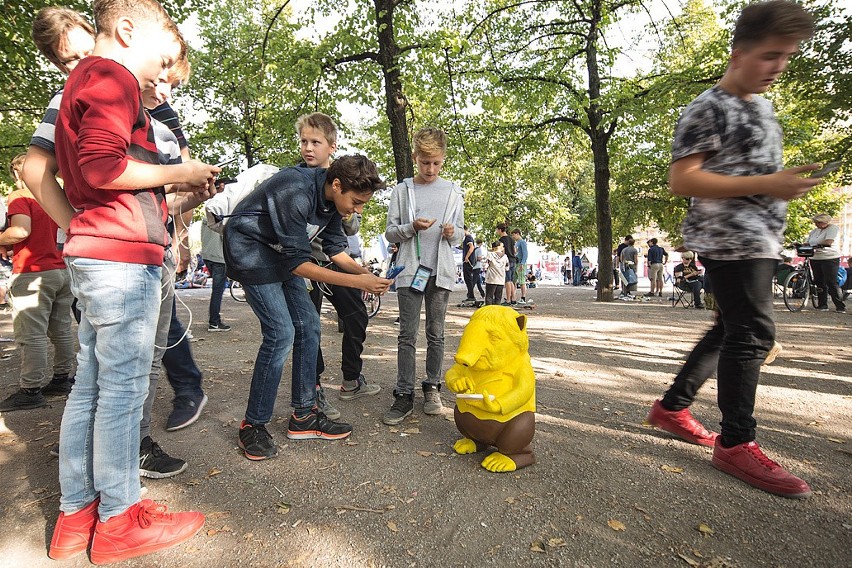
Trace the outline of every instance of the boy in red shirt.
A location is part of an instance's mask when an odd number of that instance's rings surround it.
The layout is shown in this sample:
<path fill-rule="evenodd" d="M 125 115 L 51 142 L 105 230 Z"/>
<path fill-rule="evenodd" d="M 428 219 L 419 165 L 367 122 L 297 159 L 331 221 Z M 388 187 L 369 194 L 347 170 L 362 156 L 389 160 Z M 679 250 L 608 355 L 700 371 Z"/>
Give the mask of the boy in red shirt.
<path fill-rule="evenodd" d="M 21 355 L 20 388 L 0 403 L 0 412 L 31 409 L 46 406 L 45 395 L 64 395 L 70 392 L 73 381 L 69 377 L 75 354 L 75 345 L 71 327 L 71 305 L 73 298 L 68 274 L 61 252 L 56 246 L 57 225 L 44 211 L 21 180 L 21 171 L 25 155 L 19 155 L 12 161 L 11 169 L 17 188 L 8 198 L 9 227 L 0 234 L 0 245 L 14 247 L 13 275 L 9 289 L 13 300 L 13 319 L 14 333 Z M 53 379 L 45 385 L 45 372 L 48 367 L 48 337 L 54 346 Z"/>
<path fill-rule="evenodd" d="M 60 513 L 48 555 L 59 560 L 84 551 L 91 541 L 91 560 L 97 564 L 113 562 L 167 548 L 191 538 L 205 522 L 201 513 L 165 513 L 165 508 L 139 499 L 139 423 L 147 391 L 160 301 L 161 264 L 167 243 L 164 185 L 177 183 L 199 192 L 210 189 L 218 169 L 194 160 L 175 165 L 160 165 L 150 122 L 141 102 L 140 91 L 166 81 L 168 69 L 186 50 L 176 26 L 155 0 L 95 0 L 93 8 L 98 36 L 93 54 L 77 64 L 67 81 L 56 125 L 56 159 L 65 184 L 65 193 L 75 212 L 70 223 L 64 253 L 71 275 L 71 285 L 81 311 L 77 380 L 66 405 L 60 433 Z"/>

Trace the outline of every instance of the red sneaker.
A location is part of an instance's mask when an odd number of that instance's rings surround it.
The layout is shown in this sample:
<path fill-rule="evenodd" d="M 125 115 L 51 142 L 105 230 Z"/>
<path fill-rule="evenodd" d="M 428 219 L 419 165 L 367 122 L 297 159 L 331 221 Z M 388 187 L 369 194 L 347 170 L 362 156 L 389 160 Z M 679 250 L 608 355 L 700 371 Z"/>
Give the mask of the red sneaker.
<path fill-rule="evenodd" d="M 661 404 L 661 400 L 656 400 L 645 422 L 692 443 L 709 447 L 713 447 L 718 434 L 709 431 L 698 421 L 692 416 L 688 408 L 677 411 L 666 410 Z"/>
<path fill-rule="evenodd" d="M 97 524 L 92 542 L 90 558 L 93 564 L 107 564 L 147 554 L 174 546 L 192 538 L 201 528 L 205 521 L 204 515 L 198 512 L 166 513 L 166 506 L 157 504 L 150 500 L 144 500 L 132 506 L 122 514 L 112 517 L 106 522 Z"/>
<path fill-rule="evenodd" d="M 762 490 L 781 496 L 793 498 L 805 498 L 811 496 L 811 490 L 805 481 L 791 474 L 764 454 L 757 443 L 753 441 L 737 445 L 730 448 L 724 448 L 719 440 L 715 446 L 712 459 L 712 465 L 718 469 Z"/>
<path fill-rule="evenodd" d="M 51 541 L 48 556 L 56 560 L 64 560 L 85 551 L 89 546 L 92 540 L 98 518 L 99 497 L 79 511 L 70 515 L 60 513 Z"/>

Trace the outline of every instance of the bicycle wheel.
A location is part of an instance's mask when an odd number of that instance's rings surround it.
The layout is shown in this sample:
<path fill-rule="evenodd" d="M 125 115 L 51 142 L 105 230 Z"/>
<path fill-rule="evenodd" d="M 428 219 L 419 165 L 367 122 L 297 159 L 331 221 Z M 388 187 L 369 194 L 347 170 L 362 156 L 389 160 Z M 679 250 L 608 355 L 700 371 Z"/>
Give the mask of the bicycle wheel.
<path fill-rule="evenodd" d="M 783 292 L 783 299 L 786 306 L 790 311 L 795 312 L 801 311 L 807 302 L 810 295 L 810 286 L 809 279 L 805 273 L 798 271 L 790 273 L 784 283 Z"/>
<path fill-rule="evenodd" d="M 371 319 L 379 312 L 381 305 L 381 296 L 366 292 L 362 292 L 362 298 L 366 306 L 369 320 Z"/>
<path fill-rule="evenodd" d="M 811 293 L 810 297 L 812 306 L 815 309 L 819 306 L 819 293 L 822 289 L 814 285 L 811 288 Z"/>
<path fill-rule="evenodd" d="M 233 299 L 239 302 L 246 302 L 245 294 L 244 290 L 242 286 L 239 282 L 232 280 L 230 284 L 230 294 Z"/>

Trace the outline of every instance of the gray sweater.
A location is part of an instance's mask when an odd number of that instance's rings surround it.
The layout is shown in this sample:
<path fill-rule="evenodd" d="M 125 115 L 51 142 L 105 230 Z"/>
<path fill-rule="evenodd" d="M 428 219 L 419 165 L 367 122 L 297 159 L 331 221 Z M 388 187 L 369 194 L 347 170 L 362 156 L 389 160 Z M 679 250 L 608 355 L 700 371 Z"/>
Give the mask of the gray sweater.
<path fill-rule="evenodd" d="M 389 242 L 398 243 L 399 247 L 396 264 L 405 266 L 405 270 L 396 279 L 397 288 L 410 286 L 415 272 L 420 264 L 432 269 L 438 287 L 452 290 L 456 279 L 456 266 L 452 247 L 460 245 L 464 237 L 464 202 L 462 189 L 451 182 L 440 177 L 435 181 L 427 185 L 414 184 L 413 179 L 408 178 L 394 188 L 389 204 L 385 237 Z M 419 217 L 438 220 L 428 229 L 419 232 L 420 258 L 417 253 L 417 233 L 413 226 L 413 220 Z M 454 224 L 454 236 L 449 240 L 442 237 L 440 224 Z"/>

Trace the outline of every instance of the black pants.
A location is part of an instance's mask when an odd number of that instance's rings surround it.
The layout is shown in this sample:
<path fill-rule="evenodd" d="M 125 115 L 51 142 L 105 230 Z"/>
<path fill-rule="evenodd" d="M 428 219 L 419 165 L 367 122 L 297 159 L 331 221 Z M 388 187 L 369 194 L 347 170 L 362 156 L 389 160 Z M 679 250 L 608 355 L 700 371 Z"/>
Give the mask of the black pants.
<path fill-rule="evenodd" d="M 818 297 L 818 307 L 822 308 L 827 307 L 827 298 L 830 295 L 837 310 L 845 309 L 845 305 L 840 287 L 838 283 L 839 257 L 834 259 L 818 260 L 811 260 L 811 264 L 814 277 L 814 282 L 820 290 Z"/>
<path fill-rule="evenodd" d="M 500 304 L 504 286 L 503 285 L 486 283 L 486 296 L 485 294 L 486 305 L 496 305 Z"/>
<path fill-rule="evenodd" d="M 715 324 L 696 345 L 661 402 L 665 409 L 677 411 L 690 406 L 698 391 L 713 371 L 717 371 L 718 403 L 722 416 L 721 427 L 722 443 L 727 447 L 751 441 L 755 438 L 754 404 L 761 366 L 775 339 L 771 282 L 778 262 L 772 259 L 756 259 L 737 261 L 723 261 L 702 257 L 701 261 L 713 282 L 713 291 L 718 311 Z"/>
<path fill-rule="evenodd" d="M 202 386 L 202 373 L 195 363 L 188 338 L 184 338 L 185 328 L 177 317 L 175 302 L 172 302 L 172 311 L 167 345 L 174 345 L 165 351 L 162 358 L 162 366 L 165 370 L 167 378 L 173 389 L 176 396 L 188 396 L 194 398 L 200 397 L 203 393 Z"/>
<path fill-rule="evenodd" d="M 467 262 L 463 261 L 462 265 L 463 271 L 463 277 L 467 290 L 467 300 L 474 300 L 474 280 L 473 269 L 471 265 Z"/>
<path fill-rule="evenodd" d="M 320 286 L 330 291 L 327 297 L 336 310 L 343 328 L 341 368 L 344 380 L 354 381 L 358 379 L 362 371 L 363 362 L 361 357 L 366 336 L 368 317 L 366 307 L 363 301 L 361 291 L 357 289 L 334 285 L 320 284 L 313 281 L 310 296 L 319 313 L 321 311 L 322 301 L 325 294 L 320 290 Z M 321 346 L 317 358 L 317 383 L 319 386 L 320 376 L 325 369 Z M 329 265 L 329 269 L 340 271 L 335 265 Z"/>
<path fill-rule="evenodd" d="M 685 291 L 690 291 L 692 294 L 694 307 L 702 307 L 701 295 L 701 291 L 704 285 L 701 277 L 689 281 L 682 278 L 678 284 L 678 288 Z"/>

